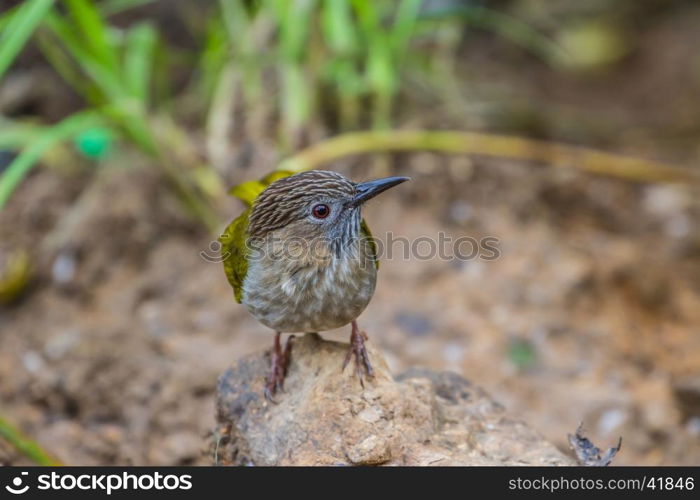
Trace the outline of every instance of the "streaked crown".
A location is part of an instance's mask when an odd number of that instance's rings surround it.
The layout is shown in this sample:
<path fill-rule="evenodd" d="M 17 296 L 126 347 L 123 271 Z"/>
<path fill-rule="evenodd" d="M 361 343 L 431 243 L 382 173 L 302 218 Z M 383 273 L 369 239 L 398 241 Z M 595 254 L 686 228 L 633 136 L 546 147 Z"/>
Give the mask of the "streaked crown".
<path fill-rule="evenodd" d="M 342 175 L 331 171 L 314 170 L 297 174 L 277 180 L 271 184 L 258 196 L 253 205 L 249 221 L 249 233 L 251 237 L 261 238 L 272 231 L 283 228 L 291 223 L 303 220 L 307 218 L 314 205 L 326 201 L 334 205 L 343 200 L 351 200 L 355 195 L 357 185 Z"/>

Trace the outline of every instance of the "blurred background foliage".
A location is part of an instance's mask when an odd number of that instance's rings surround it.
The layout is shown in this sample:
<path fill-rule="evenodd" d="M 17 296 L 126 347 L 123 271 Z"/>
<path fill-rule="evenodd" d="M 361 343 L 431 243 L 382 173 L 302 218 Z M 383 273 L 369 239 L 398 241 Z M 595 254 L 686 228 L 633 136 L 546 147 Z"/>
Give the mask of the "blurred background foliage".
<path fill-rule="evenodd" d="M 85 106 L 55 125 L 37 124 L 35 119 L 6 120 L 0 136 L 0 146 L 9 151 L 21 151 L 0 179 L 0 208 L 32 166 L 56 143 L 75 138 L 79 152 L 97 161 L 108 152 L 112 131 L 147 156 L 157 157 L 192 210 L 208 225 L 216 226 L 203 194 L 221 191 L 214 176 L 192 170 L 186 151 L 193 147 L 176 142 L 188 139 L 182 121 L 205 129 L 207 163 L 222 173 L 231 154 L 229 136 L 233 130 L 264 128 L 270 114 L 278 116 L 275 138 L 281 151 L 289 151 L 309 142 L 315 122 L 334 132 L 365 127 L 388 128 L 391 124 L 393 107 L 402 88 L 402 77 L 412 72 L 427 76 L 437 72 L 447 79 L 453 77 L 449 69 L 465 21 L 501 32 L 507 37 L 546 56 L 555 55 L 555 46 L 531 28 L 497 12 L 466 2 L 436 2 L 425 5 L 419 0 L 385 1 L 276 0 L 267 2 L 236 0 L 199 3 L 197 15 L 184 19 L 191 41 L 188 47 L 168 46 L 154 22 L 145 19 L 121 28 L 110 20 L 149 1 L 29 0 L 5 9 L 0 20 L 2 47 L 0 51 L 0 78 L 28 44 L 33 46 L 81 99 Z M 172 102 L 186 94 L 193 105 L 184 110 L 175 110 Z M 164 150 L 185 150 L 180 157 L 163 160 Z M 186 60 L 190 74 L 177 74 Z M 174 8 L 192 8 L 176 1 Z M 233 122 L 245 115 L 244 125 Z"/>
<path fill-rule="evenodd" d="M 31 0 L 5 3 L 0 19 L 0 78 L 8 71 L 23 52 L 37 51 L 79 99 L 72 113 L 51 124 L 37 116 L 5 116 L 0 131 L 0 145 L 8 158 L 0 182 L 0 208 L 31 168 L 60 144 L 75 141 L 77 151 L 95 162 L 109 154 L 113 140 L 128 144 L 160 165 L 192 212 L 211 228 L 218 226 L 206 195 L 222 193 L 221 179 L 232 159 L 230 135 L 262 135 L 274 119 L 272 139 L 281 153 L 288 153 L 328 134 L 368 128 L 387 129 L 392 126 L 399 96 L 413 85 L 428 85 L 438 94 L 452 95 L 459 86 L 454 68 L 458 51 L 470 29 L 487 30 L 518 46 L 547 64 L 588 68 L 611 63 L 627 50 L 618 31 L 593 22 L 581 24 L 554 35 L 476 0 L 418 0 L 278 0 L 266 1 L 224 0 L 197 3 L 172 2 L 172 9 L 186 16 L 164 31 L 187 40 L 166 40 L 156 18 L 130 21 L 130 14 L 152 2 L 148 0 Z M 193 128 L 204 135 L 205 155 L 199 156 L 191 138 Z M 521 2 L 532 9 L 533 20 L 542 15 L 535 2 Z"/>
<path fill-rule="evenodd" d="M 570 6 L 561 8 L 568 21 L 560 24 L 558 7 L 535 1 L 519 1 L 507 12 L 499 8 L 513 2 L 465 0 L 224 0 L 193 3 L 171 2 L 172 11 L 183 15 L 174 26 L 163 26 L 164 19 L 138 18 L 138 10 L 154 2 L 150 0 L 30 0 L 4 3 L 0 16 L 0 79 L 23 53 L 38 53 L 78 98 L 69 114 L 50 124 L 40 116 L 21 113 L 2 117 L 0 141 L 5 163 L 0 179 L 0 209 L 25 176 L 43 158 L 50 164 L 62 144 L 74 142 L 76 151 L 95 163 L 111 153 L 114 140 L 127 144 L 160 165 L 190 211 L 213 231 L 220 224 L 212 209 L 210 197 L 220 195 L 231 176 L 232 136 L 271 136 L 276 150 L 285 155 L 328 135 L 362 129 L 387 130 L 394 126 L 401 95 L 426 86 L 433 96 L 440 96 L 447 105 L 465 102 L 456 60 L 472 30 L 489 32 L 539 59 L 542 63 L 564 71 L 592 72 L 615 63 L 633 48 L 627 35 L 634 18 L 654 12 L 654 7 L 632 9 L 624 1 L 610 14 L 604 2 L 589 2 L 574 9 L 573 21 Z M 471 108 L 469 120 L 475 122 L 488 114 Z M 198 141 L 202 133 L 205 147 L 203 152 Z"/>
<path fill-rule="evenodd" d="M 77 294 L 80 273 L 103 278 L 111 264 L 126 255 L 143 265 L 128 249 L 148 251 L 160 225 L 187 229 L 190 249 L 217 232 L 237 208 L 226 194 L 231 186 L 257 180 L 279 167 L 297 170 L 333 162 L 360 178 L 402 168 L 420 181 L 410 198 L 440 223 L 475 232 L 517 217 L 508 234 L 520 244 L 516 252 L 543 254 L 526 246 L 546 232 L 537 223 L 550 224 L 545 240 L 567 246 L 575 227 L 592 246 L 621 234 L 638 254 L 669 236 L 668 268 L 629 257 L 623 241 L 619 269 L 593 253 L 585 263 L 553 271 L 551 286 L 569 286 L 556 280 L 588 265 L 593 270 L 568 291 L 552 294 L 564 301 L 581 292 L 584 307 L 600 285 L 651 311 L 662 311 L 675 291 L 686 306 L 694 295 L 668 277 L 679 259 L 696 264 L 700 249 L 690 197 L 669 191 L 596 183 L 587 177 L 534 167 L 553 164 L 653 184 L 672 180 L 683 189 L 698 181 L 700 63 L 696 0 L 226 0 L 0 0 L 0 221 L 0 303 L 36 310 L 31 300 L 21 301 L 33 283 L 50 284 L 62 294 L 70 290 L 89 311 L 93 282 Z M 502 355 L 525 384 L 549 363 L 538 336 L 503 330 Z M 632 356 L 640 330 L 663 330 L 646 316 L 627 326 L 618 346 L 643 372 L 652 362 Z M 7 422 L 0 419 L 0 436 L 44 464 L 55 460 Z M 638 455 L 650 463 L 663 462 L 650 443 L 670 454 L 672 439 L 650 424 L 647 441 L 640 441 Z M 115 187 L 120 196 L 103 195 L 103 172 L 133 170 L 140 186 Z M 68 180 L 59 189 L 35 187 L 40 195 L 20 196 L 23 186 L 44 173 Z M 449 160 L 416 154 L 422 150 L 502 158 L 483 169 L 469 157 Z M 535 277 L 512 287 L 510 270 L 495 270 L 491 283 L 520 291 Z M 175 214 L 150 186 L 151 176 L 180 202 Z M 130 222 L 110 229 L 104 247 L 91 237 L 122 216 Z M 690 404 L 681 404 L 683 425 L 700 427 Z M 41 397 L 37 406 L 57 404 L 61 414 L 72 415 L 71 404 Z M 620 421 L 620 415 L 591 405 L 602 423 Z M 380 153 L 366 163 L 344 161 L 347 154 Z M 531 388 L 517 387 L 512 402 L 532 400 Z M 147 304 L 160 285 L 133 292 Z M 459 359 L 460 346 L 436 335 L 452 352 L 446 359 Z M 466 298 L 465 311 L 483 299 L 459 288 Z M 550 314 L 576 308 L 568 303 L 543 307 Z M 682 387 L 692 401 L 697 393 L 695 378 Z M 679 333 L 666 336 L 681 347 L 688 338 Z M 659 339 L 650 335 L 649 352 L 656 352 Z M 649 206 L 651 222 L 636 215 Z M 506 169 L 513 162 L 524 168 L 521 174 Z M 395 344 L 400 360 L 413 359 Z M 495 308 L 508 297 L 489 298 Z M 668 366 L 698 368 L 688 361 Z M 219 317 L 233 305 L 222 301 Z M 577 405 L 562 397 L 561 409 Z M 201 271 L 192 263 L 192 282 Z M 665 321 L 683 316 L 674 309 Z M 698 333 L 691 317 L 687 331 Z M 136 201 L 129 192 L 148 194 Z M 651 409 L 637 421 L 657 415 Z M 31 355 L 22 366 L 36 366 Z M 393 321 L 380 326 L 391 333 Z M 229 343 L 222 330 L 221 347 Z M 603 293 L 598 309 L 608 303 Z"/>

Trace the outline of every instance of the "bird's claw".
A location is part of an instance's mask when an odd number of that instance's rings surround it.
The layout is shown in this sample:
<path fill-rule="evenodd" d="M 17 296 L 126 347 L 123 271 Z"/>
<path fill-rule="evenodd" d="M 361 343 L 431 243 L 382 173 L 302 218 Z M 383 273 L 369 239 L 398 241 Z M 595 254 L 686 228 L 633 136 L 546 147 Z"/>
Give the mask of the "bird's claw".
<path fill-rule="evenodd" d="M 271 369 L 266 379 L 266 383 L 264 391 L 265 398 L 273 404 L 279 403 L 273 397 L 276 392 L 284 390 L 284 381 L 287 374 L 289 364 L 291 356 L 292 342 L 295 337 L 293 335 L 288 338 L 283 351 L 279 342 L 279 334 L 277 334 L 271 356 Z"/>
<path fill-rule="evenodd" d="M 278 404 L 277 400 L 273 398 L 273 390 L 275 389 L 272 389 L 269 382 L 267 382 L 264 391 L 264 395 L 266 400 L 273 404 Z"/>
<path fill-rule="evenodd" d="M 357 326 L 353 321 L 352 331 L 349 348 L 343 363 L 342 369 L 344 371 L 350 360 L 354 355 L 355 363 L 355 374 L 359 380 L 362 387 L 364 388 L 364 374 L 369 378 L 374 378 L 374 373 L 365 344 L 365 342 L 368 338 L 365 332 L 360 332 Z"/>

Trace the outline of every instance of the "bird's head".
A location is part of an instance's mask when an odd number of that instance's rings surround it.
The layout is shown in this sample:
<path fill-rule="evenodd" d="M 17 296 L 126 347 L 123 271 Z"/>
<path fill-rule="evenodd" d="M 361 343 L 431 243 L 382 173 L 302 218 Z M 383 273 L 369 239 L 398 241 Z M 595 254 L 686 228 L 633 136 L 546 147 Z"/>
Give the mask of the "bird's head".
<path fill-rule="evenodd" d="M 341 248 L 358 235 L 361 221 L 360 211 L 363 204 L 370 199 L 392 187 L 406 181 L 408 177 L 390 177 L 359 183 L 355 183 L 338 173 L 329 171 L 314 170 L 296 174 L 277 180 L 269 185 L 254 201 L 250 215 L 248 232 L 252 238 L 261 239 L 271 234 L 278 236 L 282 239 L 295 238 L 310 240 L 322 238 Z"/>

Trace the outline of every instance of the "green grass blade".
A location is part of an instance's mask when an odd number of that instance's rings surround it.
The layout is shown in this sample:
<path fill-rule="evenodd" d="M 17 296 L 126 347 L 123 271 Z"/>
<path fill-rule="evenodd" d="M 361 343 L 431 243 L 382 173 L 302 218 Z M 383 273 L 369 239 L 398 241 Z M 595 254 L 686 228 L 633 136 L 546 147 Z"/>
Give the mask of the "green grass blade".
<path fill-rule="evenodd" d="M 12 16 L 11 22 L 7 23 L 0 37 L 0 79 L 12 63 L 27 41 L 53 4 L 54 0 L 27 0 Z"/>
<path fill-rule="evenodd" d="M 141 103 L 143 110 L 147 107 L 149 88 L 151 81 L 151 72 L 153 67 L 155 50 L 157 39 L 156 31 L 152 25 L 147 23 L 142 23 L 132 28 L 127 35 L 124 59 L 124 65 L 123 72 L 126 84 L 131 94 L 137 98 Z"/>
<path fill-rule="evenodd" d="M 59 44 L 55 43 L 55 38 L 47 31 L 45 30 L 37 33 L 36 40 L 39 48 L 50 64 L 67 83 L 78 93 L 82 95 L 87 95 L 89 88 L 89 83 L 76 65 L 76 64 Z"/>
<path fill-rule="evenodd" d="M 289 132 L 296 132 L 298 128 L 304 125 L 309 117 L 311 110 L 311 97 L 308 84 L 305 78 L 303 67 L 294 63 L 289 63 L 284 65 L 282 73 L 284 93 L 284 98 L 282 104 L 283 114 L 286 119 Z"/>
<path fill-rule="evenodd" d="M 407 47 L 413 33 L 418 20 L 422 0 L 402 0 L 399 6 L 393 26 L 390 34 L 392 49 L 399 55 L 406 55 Z"/>
<path fill-rule="evenodd" d="M 246 35 L 249 34 L 249 29 L 251 22 L 243 0 L 220 0 L 219 3 L 222 15 L 222 19 L 228 31 L 230 42 L 240 44 L 247 44 L 251 41 L 246 39 Z"/>
<path fill-rule="evenodd" d="M 374 2 L 365 0 L 352 0 L 351 3 L 360 25 L 366 37 L 370 39 L 374 36 L 381 34 L 383 31 L 381 28 L 377 6 Z"/>
<path fill-rule="evenodd" d="M 295 1 L 281 0 L 271 1 L 280 29 L 280 49 L 282 57 L 287 61 L 301 60 L 306 52 L 306 44 L 308 39 L 311 26 L 311 20 L 316 2 L 313 0 L 299 0 Z"/>
<path fill-rule="evenodd" d="M 48 128 L 43 132 L 10 163 L 0 178 L 0 209 L 2 209 L 18 185 L 41 158 L 43 154 L 56 144 L 69 139 L 87 128 L 101 124 L 101 120 L 96 112 L 89 111 L 75 114 L 65 119 L 56 125 Z"/>
<path fill-rule="evenodd" d="M 322 16 L 321 20 L 323 25 L 324 36 L 331 50 L 338 54 L 349 54 L 355 52 L 359 49 L 359 42 L 353 21 L 350 5 L 346 0 L 324 0 L 322 7 Z"/>
<path fill-rule="evenodd" d="M 64 46 L 84 72 L 90 77 L 99 88 L 108 100 L 115 101 L 128 97 L 128 92 L 124 87 L 119 73 L 111 70 L 98 60 L 95 56 L 85 49 L 83 41 L 77 38 L 74 30 L 71 24 L 52 12 L 46 19 L 46 24 Z"/>
<path fill-rule="evenodd" d="M 558 62 L 564 60 L 566 56 L 562 48 L 553 41 L 523 21 L 504 13 L 484 7 L 471 6 L 452 10 L 433 12 L 429 14 L 421 15 L 421 19 L 445 19 L 449 18 L 460 19 L 466 24 L 485 30 L 491 31 L 528 51 L 549 62 Z"/>
<path fill-rule="evenodd" d="M 101 14 L 90 0 L 64 0 L 73 23 L 71 29 L 79 31 L 85 44 L 87 52 L 93 54 L 95 60 L 99 62 L 114 73 L 119 72 L 119 60 L 117 51 L 110 42 L 109 37 L 108 28 Z"/>
<path fill-rule="evenodd" d="M 353 0 L 353 5 L 368 45 L 365 56 L 365 65 L 366 77 L 370 86 L 373 90 L 381 92 L 389 92 L 393 88 L 395 80 L 394 69 L 392 63 L 391 41 L 389 35 L 384 29 L 380 21 L 380 14 L 375 3 L 363 0 Z"/>
<path fill-rule="evenodd" d="M 200 61 L 199 61 L 201 89 L 202 89 L 206 100 L 208 103 L 215 91 L 221 72 L 230 56 L 228 51 L 229 45 L 227 41 L 227 33 L 223 22 L 219 19 L 213 17 L 208 23 L 205 34 L 204 44 L 200 54 Z"/>
<path fill-rule="evenodd" d="M 99 3 L 98 8 L 102 15 L 106 17 L 120 13 L 127 10 L 152 3 L 155 0 L 105 0 Z"/>
<path fill-rule="evenodd" d="M 398 81 L 397 71 L 398 67 L 392 49 L 392 42 L 390 33 L 386 31 L 381 22 L 382 15 L 379 10 L 379 4 L 374 2 L 361 0 L 353 0 L 352 4 L 360 23 L 361 28 L 368 45 L 365 56 L 365 78 L 372 94 L 372 119 L 374 128 L 389 128 L 392 101 L 397 89 Z"/>
<path fill-rule="evenodd" d="M 4 11 L 0 16 L 0 35 L 6 27 L 10 25 L 10 24 L 14 19 L 15 14 L 22 8 L 22 5 L 18 5 Z"/>
<path fill-rule="evenodd" d="M 119 103 L 113 103 L 100 108 L 100 115 L 110 120 L 118 127 L 145 153 L 153 157 L 158 156 L 158 147 L 151 127 L 145 115 L 139 111 Z"/>
<path fill-rule="evenodd" d="M 0 417 L 0 437 L 9 443 L 23 455 L 28 458 L 36 464 L 42 466 L 60 466 L 62 463 L 52 456 L 42 448 L 39 444 L 25 436 L 20 430 L 15 427 L 2 417 Z"/>
<path fill-rule="evenodd" d="M 15 150 L 24 147 L 35 139 L 37 134 L 41 132 L 42 127 L 29 123 L 16 122 L 4 120 L 0 122 L 0 150 Z"/>

